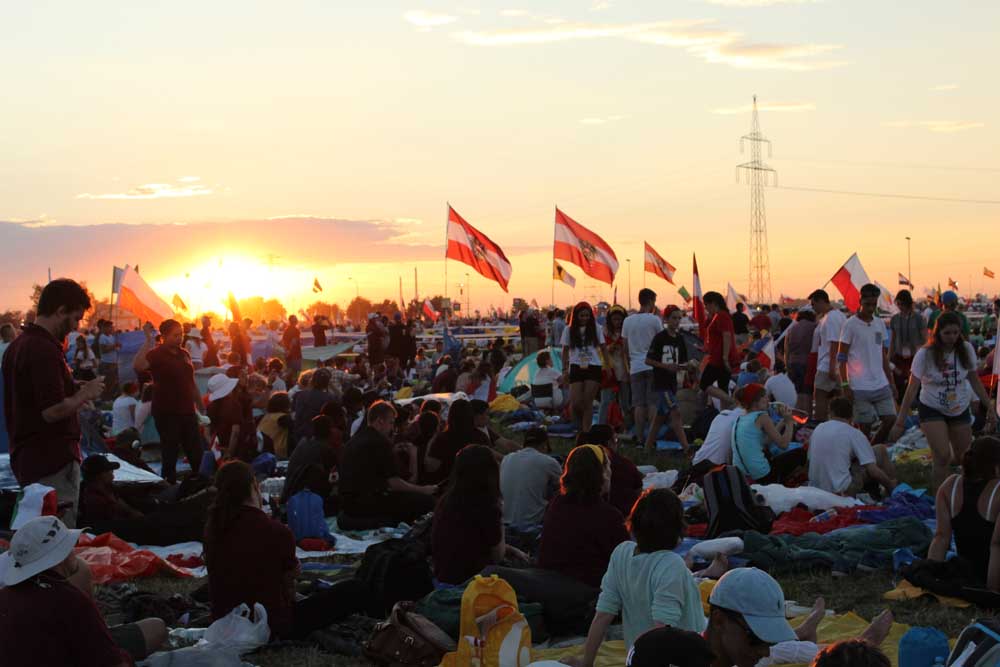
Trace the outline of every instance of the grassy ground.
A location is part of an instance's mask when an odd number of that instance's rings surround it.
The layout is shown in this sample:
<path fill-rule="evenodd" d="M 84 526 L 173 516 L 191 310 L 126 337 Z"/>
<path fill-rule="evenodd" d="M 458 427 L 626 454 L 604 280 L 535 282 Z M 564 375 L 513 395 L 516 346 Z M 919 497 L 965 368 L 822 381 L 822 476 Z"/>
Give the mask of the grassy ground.
<path fill-rule="evenodd" d="M 839 612 L 852 611 L 869 620 L 883 609 L 890 608 L 900 623 L 936 627 L 953 638 L 975 618 L 989 615 L 987 611 L 975 608 L 957 609 L 944 606 L 931 599 L 925 599 L 901 602 L 885 602 L 881 596 L 895 586 L 892 573 L 873 573 L 856 572 L 849 577 L 832 577 L 828 571 L 778 577 L 788 598 L 808 607 L 818 595 L 825 598 L 827 608 Z M 370 664 L 363 660 L 331 655 L 317 648 L 296 646 L 280 646 L 264 649 L 246 657 L 246 661 L 262 667 L 310 667 L 324 665 L 339 667 L 359 667 Z M 653 465 L 659 470 L 683 470 L 687 465 L 686 458 L 675 453 L 647 452 L 641 448 L 623 444 L 621 453 L 639 465 Z M 188 592 L 205 582 L 200 580 L 153 577 L 134 581 L 140 589 L 165 594 Z M 929 483 L 929 469 L 919 464 L 909 464 L 898 468 L 898 478 L 916 488 L 927 487 Z M 566 455 L 572 447 L 572 441 L 553 439 L 553 453 Z M 335 558 L 341 563 L 348 558 Z M 516 439 L 520 439 L 516 433 L 510 435 Z"/>

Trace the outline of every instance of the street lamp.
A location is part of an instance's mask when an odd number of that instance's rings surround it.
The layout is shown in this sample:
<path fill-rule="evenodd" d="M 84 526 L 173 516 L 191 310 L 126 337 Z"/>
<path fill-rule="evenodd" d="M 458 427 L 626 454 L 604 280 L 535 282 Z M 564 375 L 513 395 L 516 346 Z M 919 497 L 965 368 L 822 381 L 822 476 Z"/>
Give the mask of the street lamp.
<path fill-rule="evenodd" d="M 632 299 L 631 276 L 631 260 L 627 258 L 626 261 L 627 265 L 628 283 L 628 307 L 630 311 L 632 307 Z"/>
<path fill-rule="evenodd" d="M 913 285 L 912 277 L 911 256 L 910 248 L 911 244 L 911 237 L 907 236 L 905 238 L 907 242 L 908 269 L 907 280 L 910 282 L 911 290 Z"/>
<path fill-rule="evenodd" d="M 469 277 L 469 273 L 465 273 L 466 281 L 466 302 L 467 300 L 466 309 L 466 317 L 468 317 L 471 310 L 471 283 Z"/>

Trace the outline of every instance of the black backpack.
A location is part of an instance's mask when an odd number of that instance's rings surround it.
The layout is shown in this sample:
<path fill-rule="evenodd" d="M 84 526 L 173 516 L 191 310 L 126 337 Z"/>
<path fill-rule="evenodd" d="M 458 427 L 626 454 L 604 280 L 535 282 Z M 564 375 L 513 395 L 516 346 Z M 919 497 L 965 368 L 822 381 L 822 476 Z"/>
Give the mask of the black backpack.
<path fill-rule="evenodd" d="M 371 597 L 367 615 L 377 618 L 386 618 L 395 604 L 401 601 L 418 601 L 434 589 L 432 574 L 427 558 L 427 550 L 419 541 L 404 539 L 391 539 L 371 546 L 365 552 L 356 577 L 368 587 Z"/>
<path fill-rule="evenodd" d="M 726 465 L 715 469 L 705 475 L 702 482 L 709 525 L 706 535 L 707 539 L 715 538 L 724 533 L 735 530 L 752 530 L 765 534 L 769 533 L 775 517 L 773 511 L 755 498 L 742 473 L 733 466 Z"/>

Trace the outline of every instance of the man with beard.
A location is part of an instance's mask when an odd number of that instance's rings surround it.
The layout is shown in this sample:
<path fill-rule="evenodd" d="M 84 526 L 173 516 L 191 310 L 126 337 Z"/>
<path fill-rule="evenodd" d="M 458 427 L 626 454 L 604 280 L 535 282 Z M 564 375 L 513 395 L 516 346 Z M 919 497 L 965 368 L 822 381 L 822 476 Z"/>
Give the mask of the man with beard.
<path fill-rule="evenodd" d="M 68 333 L 78 330 L 80 320 L 91 304 L 85 289 L 73 280 L 57 279 L 47 284 L 40 294 L 35 322 L 26 324 L 22 333 L 8 347 L 2 361 L 4 410 L 10 443 L 12 470 L 21 487 L 37 482 L 55 489 L 59 503 L 67 507 L 61 517 L 70 528 L 75 526 L 80 486 L 80 429 L 78 414 L 80 408 L 101 396 L 104 386 L 101 376 L 79 386 L 74 381 L 63 352 L 63 342 Z"/>

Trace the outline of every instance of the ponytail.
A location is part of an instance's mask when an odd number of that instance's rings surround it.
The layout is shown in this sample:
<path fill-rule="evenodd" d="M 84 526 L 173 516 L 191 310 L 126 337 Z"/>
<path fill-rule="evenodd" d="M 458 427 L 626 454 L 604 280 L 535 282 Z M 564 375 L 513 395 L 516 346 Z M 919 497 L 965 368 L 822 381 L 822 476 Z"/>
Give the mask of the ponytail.
<path fill-rule="evenodd" d="M 216 496 L 209 509 L 205 532 L 205 549 L 207 557 L 214 546 L 232 526 L 241 508 L 252 496 L 255 478 L 253 470 L 248 464 L 241 461 L 235 461 L 224 464 L 215 475 Z"/>

